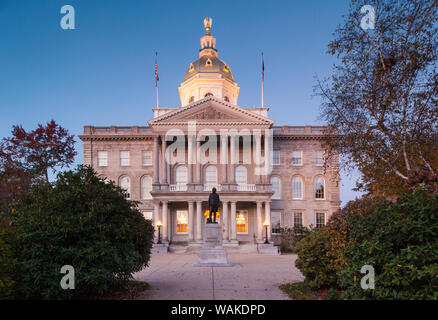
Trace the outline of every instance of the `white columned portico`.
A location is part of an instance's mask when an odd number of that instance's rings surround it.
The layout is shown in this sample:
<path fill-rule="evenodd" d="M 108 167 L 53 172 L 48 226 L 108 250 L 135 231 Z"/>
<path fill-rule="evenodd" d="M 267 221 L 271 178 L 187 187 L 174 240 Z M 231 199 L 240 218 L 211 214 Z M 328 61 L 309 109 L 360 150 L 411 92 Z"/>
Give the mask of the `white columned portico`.
<path fill-rule="evenodd" d="M 154 203 L 154 214 L 153 219 L 154 223 L 154 227 L 155 233 L 154 231 L 155 237 L 155 244 L 158 240 L 158 228 L 156 227 L 158 220 L 159 222 L 160 216 L 159 218 L 160 213 L 159 211 L 160 207 L 160 203 L 157 201 L 155 202 Z"/>
<path fill-rule="evenodd" d="M 270 201 L 265 201 L 265 220 L 269 223 L 268 232 L 268 240 L 271 240 L 271 222 Z"/>
<path fill-rule="evenodd" d="M 196 204 L 196 240 L 198 241 L 202 241 L 202 201 L 197 201 Z"/>
<path fill-rule="evenodd" d="M 162 201 L 162 237 L 163 241 L 168 241 L 169 239 L 169 234 L 168 215 L 168 201 Z"/>
<path fill-rule="evenodd" d="M 189 241 L 193 241 L 194 239 L 194 203 L 193 201 L 189 201 L 188 204 L 188 233 Z"/>
<path fill-rule="evenodd" d="M 231 201 L 231 239 L 232 241 L 236 241 L 237 240 L 236 233 L 236 203 L 235 201 Z"/>
<path fill-rule="evenodd" d="M 223 240 L 227 242 L 229 241 L 229 237 L 228 218 L 228 201 L 223 201 L 222 219 L 224 227 L 224 236 Z"/>
<path fill-rule="evenodd" d="M 258 200 L 256 204 L 257 206 L 257 211 L 256 215 L 257 223 L 257 242 L 261 242 L 263 238 L 263 226 L 262 211 L 262 207 L 263 203 L 259 201 Z"/>

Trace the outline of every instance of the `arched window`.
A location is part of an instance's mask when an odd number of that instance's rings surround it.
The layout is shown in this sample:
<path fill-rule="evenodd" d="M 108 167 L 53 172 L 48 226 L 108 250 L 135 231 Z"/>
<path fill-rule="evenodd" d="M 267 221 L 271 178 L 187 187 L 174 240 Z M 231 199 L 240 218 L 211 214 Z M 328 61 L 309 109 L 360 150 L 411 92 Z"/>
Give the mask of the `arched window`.
<path fill-rule="evenodd" d="M 203 97 L 213 96 L 213 94 L 209 92 L 210 93 L 205 94 L 205 96 Z"/>
<path fill-rule="evenodd" d="M 325 199 L 325 181 L 323 177 L 316 177 L 315 180 L 315 198 L 318 199 Z"/>
<path fill-rule="evenodd" d="M 303 181 L 301 177 L 294 177 L 292 180 L 292 198 L 295 199 L 303 199 Z"/>
<path fill-rule="evenodd" d="M 272 191 L 273 189 L 274 193 L 272 197 L 272 199 L 280 199 L 281 197 L 281 186 L 279 177 L 273 176 L 270 180 L 272 187 Z"/>
<path fill-rule="evenodd" d="M 130 181 L 129 177 L 125 176 L 123 176 L 120 180 L 120 188 L 122 188 L 125 192 L 125 197 L 126 199 L 130 199 Z"/>
<path fill-rule="evenodd" d="M 144 199 L 152 199 L 152 196 L 150 192 L 152 191 L 152 180 L 150 177 L 146 176 L 142 178 L 141 183 L 141 198 Z"/>
<path fill-rule="evenodd" d="M 247 184 L 247 170 L 245 166 L 240 165 L 235 168 L 235 175 L 236 183 L 239 184 Z"/>
<path fill-rule="evenodd" d="M 213 185 L 217 184 L 217 168 L 213 165 L 208 165 L 205 171 L 205 183 L 208 184 L 213 184 Z"/>
<path fill-rule="evenodd" d="M 176 184 L 187 184 L 187 170 L 186 166 L 181 165 L 176 168 Z"/>
<path fill-rule="evenodd" d="M 230 102 L 229 98 L 227 97 L 229 96 L 225 96 L 224 100 L 227 102 Z"/>
<path fill-rule="evenodd" d="M 194 96 L 191 96 L 189 100 L 189 104 L 193 102 L 194 102 Z"/>

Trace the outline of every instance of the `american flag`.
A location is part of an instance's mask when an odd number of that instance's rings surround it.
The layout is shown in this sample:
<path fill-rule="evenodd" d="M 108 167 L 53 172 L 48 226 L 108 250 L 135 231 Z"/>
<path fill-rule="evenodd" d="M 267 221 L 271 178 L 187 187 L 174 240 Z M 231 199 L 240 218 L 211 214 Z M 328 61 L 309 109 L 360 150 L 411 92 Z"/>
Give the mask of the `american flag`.
<path fill-rule="evenodd" d="M 262 82 L 264 79 L 264 62 L 263 51 L 262 54 Z"/>
<path fill-rule="evenodd" d="M 158 71 L 157 56 L 157 52 L 154 54 L 156 55 L 155 60 L 155 75 L 156 87 L 158 87 L 158 80 L 159 82 Z"/>

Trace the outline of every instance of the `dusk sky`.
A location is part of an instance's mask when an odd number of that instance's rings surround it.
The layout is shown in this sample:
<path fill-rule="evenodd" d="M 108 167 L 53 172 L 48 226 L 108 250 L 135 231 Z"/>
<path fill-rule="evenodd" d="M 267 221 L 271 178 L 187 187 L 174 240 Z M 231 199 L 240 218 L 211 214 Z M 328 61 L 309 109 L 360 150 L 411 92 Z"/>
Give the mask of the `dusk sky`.
<path fill-rule="evenodd" d="M 223 1 L 69 0 L 0 0 L 0 107 L 2 114 L 0 121 L 0 137 L 9 136 L 12 125 L 19 124 L 30 130 L 53 119 L 76 136 L 82 133 L 84 125 L 145 126 L 147 121 L 152 118 L 152 109 L 155 105 L 154 52 L 158 51 L 160 107 L 180 107 L 178 89 L 189 63 L 197 59 L 200 46 L 199 39 L 205 32 L 202 21 L 206 15 L 213 18 L 212 34 L 217 40 L 218 57 L 229 65 L 240 88 L 238 104 L 243 107 L 260 106 L 261 51 L 265 58 L 265 83 L 264 100 L 275 125 L 324 125 L 319 119 L 320 98 L 313 97 L 314 76 L 322 78 L 329 76 L 335 59 L 326 53 L 328 44 L 337 25 L 343 23 L 342 15 L 347 13 L 350 0 L 277 1 Z M 61 15 L 60 10 L 63 5 L 71 5 L 75 8 L 76 30 L 63 30 L 60 26 Z M 358 196 L 352 190 L 358 175 L 348 176 L 342 172 L 341 199 L 345 202 Z M 81 141 L 76 137 L 77 165 L 83 161 Z"/>

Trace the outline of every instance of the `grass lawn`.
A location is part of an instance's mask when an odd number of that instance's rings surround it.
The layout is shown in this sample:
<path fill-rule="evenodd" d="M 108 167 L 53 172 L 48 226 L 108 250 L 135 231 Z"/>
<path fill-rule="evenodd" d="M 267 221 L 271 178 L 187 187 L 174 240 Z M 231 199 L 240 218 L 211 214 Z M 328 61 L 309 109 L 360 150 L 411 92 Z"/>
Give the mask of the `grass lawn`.
<path fill-rule="evenodd" d="M 322 300 L 321 294 L 310 289 L 310 287 L 304 282 L 295 282 L 297 283 L 293 283 L 283 284 L 278 287 L 284 292 L 291 298 L 295 300 Z"/>
<path fill-rule="evenodd" d="M 131 300 L 135 299 L 143 292 L 149 288 L 149 283 L 145 282 L 133 280 L 129 281 L 126 287 L 114 290 L 107 294 L 101 297 L 100 297 L 96 299 L 103 300 Z"/>

